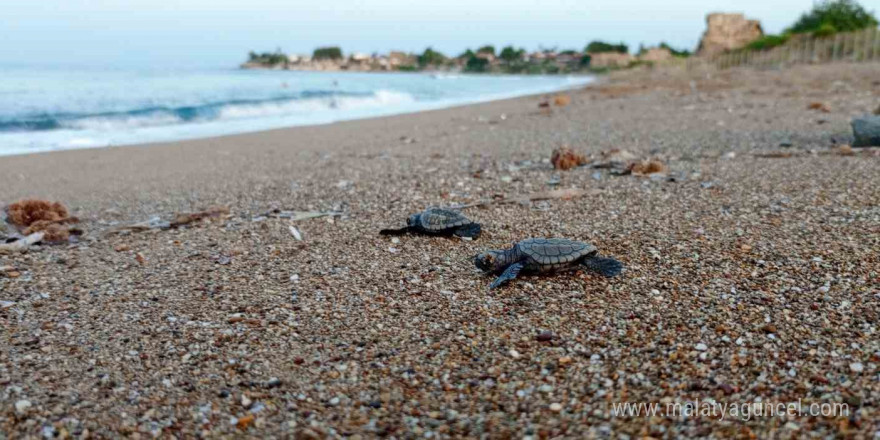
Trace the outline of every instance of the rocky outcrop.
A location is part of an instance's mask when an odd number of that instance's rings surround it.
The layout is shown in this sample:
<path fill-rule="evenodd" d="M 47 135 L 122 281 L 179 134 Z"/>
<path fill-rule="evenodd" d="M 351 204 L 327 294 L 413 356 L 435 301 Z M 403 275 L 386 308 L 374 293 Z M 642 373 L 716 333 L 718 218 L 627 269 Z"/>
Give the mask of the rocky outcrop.
<path fill-rule="evenodd" d="M 763 36 L 763 31 L 759 21 L 746 19 L 744 14 L 714 13 L 707 16 L 707 29 L 702 38 L 697 52 L 697 56 L 713 56 L 729 50 L 738 49 Z"/>
<path fill-rule="evenodd" d="M 852 146 L 857 147 L 861 147 L 880 146 L 880 116 L 870 115 L 866 115 L 852 120 L 852 127 L 855 139 Z"/>

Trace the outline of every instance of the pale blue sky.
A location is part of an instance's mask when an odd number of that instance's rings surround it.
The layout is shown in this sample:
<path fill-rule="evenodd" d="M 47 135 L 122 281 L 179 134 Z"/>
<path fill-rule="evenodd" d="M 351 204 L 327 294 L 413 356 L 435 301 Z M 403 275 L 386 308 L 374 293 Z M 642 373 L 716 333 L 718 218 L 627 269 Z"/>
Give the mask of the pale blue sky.
<path fill-rule="evenodd" d="M 421 51 L 428 45 L 450 54 L 459 54 L 463 49 L 486 43 L 521 46 L 531 50 L 543 47 L 581 48 L 592 39 L 624 41 L 634 48 L 640 43 L 655 44 L 664 40 L 676 46 L 694 48 L 705 25 L 705 13 L 716 11 L 742 12 L 762 22 L 766 32 L 778 32 L 812 6 L 812 0 L 497 0 L 475 1 L 452 0 L 427 2 L 412 0 L 246 0 L 4 0 L 0 20 L 0 63 L 31 64 L 145 66 L 233 66 L 242 61 L 249 50 L 273 50 L 280 46 L 286 53 L 309 52 L 317 45 L 339 44 L 345 52 L 384 52 L 390 49 Z M 880 11 L 880 0 L 861 0 L 861 4 L 871 10 Z"/>

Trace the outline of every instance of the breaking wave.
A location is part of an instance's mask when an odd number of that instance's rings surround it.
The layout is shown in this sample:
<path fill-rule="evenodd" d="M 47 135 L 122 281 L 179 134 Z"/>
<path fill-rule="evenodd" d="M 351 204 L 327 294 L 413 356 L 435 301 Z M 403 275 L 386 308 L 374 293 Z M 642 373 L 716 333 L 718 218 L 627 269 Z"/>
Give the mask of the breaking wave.
<path fill-rule="evenodd" d="M 233 100 L 181 106 L 151 106 L 122 111 L 91 113 L 86 112 L 80 113 L 65 112 L 24 115 L 14 118 L 0 119 L 0 132 L 26 132 L 60 130 L 93 130 L 104 131 L 208 122 L 227 121 L 271 117 L 305 115 L 324 110 L 353 110 L 410 104 L 415 101 L 414 97 L 406 93 L 384 90 L 362 93 L 320 90 L 302 92 L 292 95 L 260 100 Z"/>

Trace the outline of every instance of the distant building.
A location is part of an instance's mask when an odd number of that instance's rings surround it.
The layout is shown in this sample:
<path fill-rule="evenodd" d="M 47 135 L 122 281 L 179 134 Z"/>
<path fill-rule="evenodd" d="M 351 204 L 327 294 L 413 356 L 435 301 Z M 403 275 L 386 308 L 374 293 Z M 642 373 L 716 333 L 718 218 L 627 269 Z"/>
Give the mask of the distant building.
<path fill-rule="evenodd" d="M 634 57 L 628 53 L 610 52 L 604 52 L 602 53 L 594 53 L 588 54 L 591 56 L 590 65 L 592 67 L 604 68 L 605 67 L 627 67 L 634 61 Z"/>
<path fill-rule="evenodd" d="M 669 60 L 673 58 L 671 51 L 665 48 L 655 47 L 647 50 L 637 57 L 639 61 L 652 62 L 661 62 Z"/>

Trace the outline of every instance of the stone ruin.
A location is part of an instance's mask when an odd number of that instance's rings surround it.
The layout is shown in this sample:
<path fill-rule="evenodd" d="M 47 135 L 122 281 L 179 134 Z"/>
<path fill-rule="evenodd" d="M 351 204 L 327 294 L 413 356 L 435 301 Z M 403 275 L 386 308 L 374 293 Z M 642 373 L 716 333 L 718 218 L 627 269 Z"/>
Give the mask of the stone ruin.
<path fill-rule="evenodd" d="M 763 36 L 763 31 L 759 20 L 747 20 L 743 14 L 735 13 L 712 13 L 707 16 L 707 29 L 701 40 L 696 55 L 710 57 L 731 50 L 738 49 Z"/>

